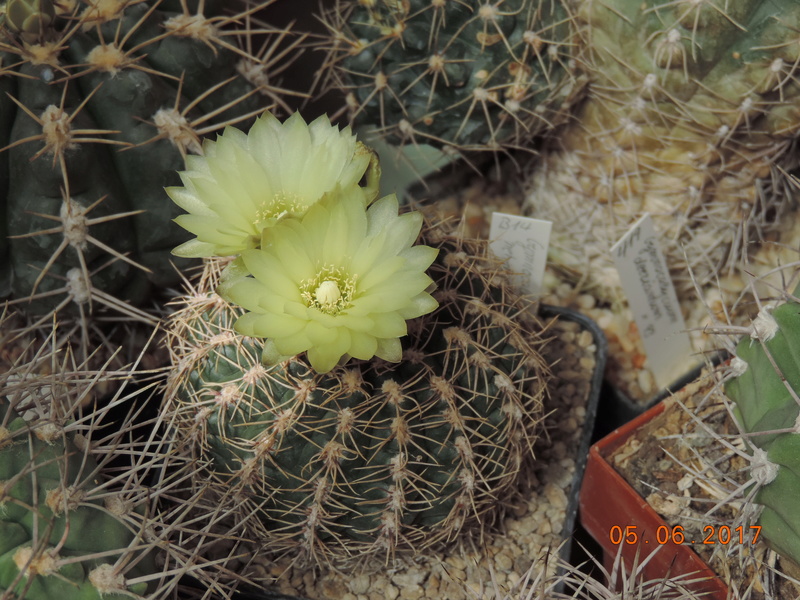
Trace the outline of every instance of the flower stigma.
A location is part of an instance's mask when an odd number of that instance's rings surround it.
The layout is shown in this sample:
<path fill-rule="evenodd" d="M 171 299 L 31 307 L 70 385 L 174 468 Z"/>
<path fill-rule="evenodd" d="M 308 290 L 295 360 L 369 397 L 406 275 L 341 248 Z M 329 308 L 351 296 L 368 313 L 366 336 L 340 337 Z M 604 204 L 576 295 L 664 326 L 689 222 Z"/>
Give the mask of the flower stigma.
<path fill-rule="evenodd" d="M 335 315 L 350 306 L 355 289 L 357 276 L 353 275 L 348 275 L 344 269 L 329 265 L 322 267 L 316 276 L 305 280 L 300 283 L 301 296 L 308 307 L 313 307 L 328 315 Z"/>
<path fill-rule="evenodd" d="M 315 291 L 315 298 L 317 302 L 322 305 L 329 306 L 335 305 L 341 297 L 341 292 L 336 282 L 332 280 L 324 280 Z"/>

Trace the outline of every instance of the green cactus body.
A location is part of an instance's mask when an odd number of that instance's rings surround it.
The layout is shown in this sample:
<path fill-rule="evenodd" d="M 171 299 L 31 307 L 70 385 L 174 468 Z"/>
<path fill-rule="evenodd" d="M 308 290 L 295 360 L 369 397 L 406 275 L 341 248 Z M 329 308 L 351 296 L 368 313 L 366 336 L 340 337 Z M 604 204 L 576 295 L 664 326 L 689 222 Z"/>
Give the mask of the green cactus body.
<path fill-rule="evenodd" d="M 466 2 L 434 2 L 419 0 L 360 2 L 341 0 L 325 14 L 332 37 L 335 85 L 348 93 L 356 121 L 379 131 L 392 143 L 426 143 L 446 148 L 474 151 L 529 147 L 531 139 L 563 122 L 569 113 L 569 103 L 580 88 L 575 77 L 573 30 L 568 11 L 560 0 L 512 0 L 496 3 L 473 0 Z"/>
<path fill-rule="evenodd" d="M 102 488 L 98 479 L 98 465 L 91 453 L 86 451 L 86 438 L 78 443 L 74 436 L 49 424 L 30 425 L 5 403 L 0 401 L 0 592 L 31 600 L 59 598 L 65 600 L 127 600 L 153 591 L 149 576 L 156 571 L 153 551 L 141 552 L 137 531 L 118 517 L 104 504 Z"/>
<path fill-rule="evenodd" d="M 753 325 L 756 333 L 738 343 L 733 368 L 737 375 L 726 383 L 725 392 L 736 404 L 736 417 L 751 443 L 755 445 L 757 454 L 766 453 L 765 460 L 760 458 L 754 462 L 753 476 L 762 484 L 753 500 L 763 506 L 758 522 L 767 541 L 783 557 L 800 565 L 800 508 L 796 499 L 800 496 L 800 404 L 796 398 L 800 387 L 800 302 L 786 302 L 769 314 L 764 309 Z"/>
<path fill-rule="evenodd" d="M 39 314 L 70 303 L 119 306 L 120 301 L 138 303 L 148 297 L 151 288 L 173 284 L 179 279 L 170 250 L 187 235 L 171 221 L 180 211 L 165 194 L 163 187 L 178 184 L 186 153 L 200 153 L 203 136 L 231 123 L 240 122 L 272 105 L 277 95 L 254 76 L 258 72 L 266 79 L 261 57 L 247 52 L 251 32 L 245 15 L 237 22 L 239 33 L 219 29 L 229 21 L 219 3 L 204 2 L 204 15 L 191 2 L 185 10 L 179 2 L 91 2 L 58 4 L 55 19 L 26 17 L 42 25 L 22 25 L 25 35 L 14 25 L 16 16 L 53 3 L 11 2 L 0 32 L 0 234 L 3 240 L 0 249 L 0 295 L 25 299 L 26 310 Z"/>
<path fill-rule="evenodd" d="M 797 165 L 792 149 L 800 125 L 797 32 L 800 25 L 800 5 L 795 1 L 649 0 L 642 2 L 614 1 L 582 2 L 575 15 L 583 33 L 582 63 L 590 81 L 586 100 L 577 109 L 574 120 L 553 140 L 551 152 L 545 153 L 530 181 L 526 208 L 529 215 L 554 221 L 553 262 L 573 270 L 576 280 L 585 277 L 597 294 L 613 300 L 620 290 L 609 249 L 644 213 L 651 213 L 679 289 L 693 294 L 695 281 L 705 285 L 722 271 L 730 271 L 752 246 L 749 242 L 776 230 L 791 199 L 784 172 Z"/>
<path fill-rule="evenodd" d="M 303 359 L 295 358 L 268 369 L 260 365 L 261 343 L 233 332 L 232 325 L 241 312 L 213 294 L 218 265 L 208 263 L 205 277 L 171 320 L 170 341 L 174 370 L 164 409 L 178 439 L 209 470 L 197 474 L 271 552 L 298 555 L 317 562 L 363 559 L 371 555 L 387 558 L 456 539 L 461 533 L 482 531 L 513 493 L 539 433 L 548 374 L 536 347 L 543 342 L 541 324 L 527 314 L 527 304 L 511 290 L 498 263 L 485 257 L 485 245 L 461 240 L 456 233 L 435 229 L 422 234 L 425 243 L 440 247 L 439 257 L 428 271 L 437 285 L 438 310 L 410 323 L 402 363 L 354 360 L 323 375 L 315 374 Z"/>

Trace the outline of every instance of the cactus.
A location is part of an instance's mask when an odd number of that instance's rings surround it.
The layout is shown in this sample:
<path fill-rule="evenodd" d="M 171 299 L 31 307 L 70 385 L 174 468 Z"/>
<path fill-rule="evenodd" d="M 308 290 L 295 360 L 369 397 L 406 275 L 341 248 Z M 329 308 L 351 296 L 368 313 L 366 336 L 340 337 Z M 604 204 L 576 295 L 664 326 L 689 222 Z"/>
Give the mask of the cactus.
<path fill-rule="evenodd" d="M 96 459 L 81 448 L 73 435 L 66 435 L 49 424 L 30 426 L 4 402 L 0 407 L 0 437 L 4 443 L 0 455 L 0 478 L 3 482 L 0 558 L 0 591 L 12 591 L 31 599 L 59 597 L 67 599 L 123 598 L 153 590 L 151 577 L 155 571 L 153 552 L 142 551 L 135 530 L 114 514 L 110 504 L 103 502 L 103 489 L 92 481 L 98 470 Z M 108 502 L 114 502 L 114 496 L 107 495 Z"/>
<path fill-rule="evenodd" d="M 103 306 L 147 320 L 127 303 L 141 303 L 153 289 L 176 283 L 180 279 L 169 252 L 178 240 L 187 239 L 184 232 L 169 221 L 179 213 L 163 189 L 178 182 L 176 171 L 183 167 L 185 155 L 201 152 L 201 138 L 229 124 L 247 120 L 270 106 L 285 105 L 284 94 L 270 78 L 290 64 L 297 40 L 285 41 L 287 32 L 274 30 L 256 20 L 252 13 L 274 3 L 270 0 L 259 6 L 244 2 L 237 13 L 225 11 L 225 3 L 169 0 L 138 2 L 54 2 L 50 0 L 9 0 L 1 10 L 0 38 L 0 297 L 11 296 L 31 314 L 46 314 L 63 308 L 84 314 Z M 263 35 L 261 50 L 253 50 L 258 35 Z"/>
<path fill-rule="evenodd" d="M 8 311 L 0 315 L 0 543 L 0 597 L 4 599 L 125 600 L 145 597 L 149 600 L 192 597 L 180 578 L 187 574 L 221 593 L 229 587 L 231 576 L 226 567 L 230 560 L 202 558 L 224 536 L 232 558 L 240 541 L 229 529 L 220 536 L 219 523 L 225 516 L 218 513 L 200 524 L 187 519 L 187 506 L 202 505 L 201 494 L 174 472 L 187 469 L 184 461 L 171 450 L 171 442 L 155 434 L 159 421 L 152 416 L 162 374 L 142 368 L 152 350 L 147 345 L 133 363 L 116 368 L 114 355 L 104 365 L 94 366 L 77 358 L 68 342 L 70 331 L 53 325 L 48 331 L 17 327 L 22 316 Z"/>
<path fill-rule="evenodd" d="M 800 566 L 800 506 L 797 499 L 800 489 L 800 371 L 797 364 L 800 353 L 800 302 L 795 298 L 800 290 L 795 290 L 795 297 L 770 311 L 763 307 L 752 324 L 750 335 L 740 341 L 731 364 L 732 377 L 725 383 L 725 393 L 736 403 L 735 416 L 748 441 L 754 446 L 751 474 L 758 487 L 753 501 L 764 506 L 757 521 L 765 540 L 784 558 Z"/>
<path fill-rule="evenodd" d="M 792 196 L 784 174 L 797 162 L 791 152 L 800 121 L 797 106 L 800 89 L 797 78 L 800 7 L 796 2 L 724 1 L 615 0 L 582 3 L 575 16 L 584 33 L 583 63 L 590 82 L 587 98 L 570 124 L 554 140 L 530 180 L 526 211 L 532 216 L 554 220 L 552 261 L 573 272 L 576 280 L 584 276 L 597 295 L 613 300 L 620 287 L 608 248 L 646 211 L 652 214 L 679 291 L 694 290 L 687 266 L 701 286 L 736 266 L 752 246 L 751 241 L 766 239 L 778 226 Z"/>
<path fill-rule="evenodd" d="M 161 577 L 156 563 L 157 545 L 144 540 L 148 491 L 142 484 L 153 457 L 148 458 L 147 449 L 132 441 L 136 426 L 130 416 L 111 418 L 125 398 L 122 394 L 95 412 L 84 411 L 84 405 L 96 403 L 103 387 L 132 373 L 107 369 L 93 372 L 81 363 L 75 363 L 68 349 L 59 349 L 60 334 L 54 328 L 44 341 L 13 329 L 14 317 L 9 313 L 0 318 L 0 333 L 6 349 L 0 383 L 4 395 L 0 397 L 0 596 L 32 599 L 61 597 L 66 600 L 115 599 L 138 597 L 154 592 Z M 144 450 L 137 469 L 111 454 Z M 28 345 L 19 344 L 22 338 L 28 338 Z"/>
<path fill-rule="evenodd" d="M 451 225 L 425 223 L 421 239 L 440 250 L 430 270 L 439 307 L 428 315 L 409 322 L 401 362 L 352 360 L 324 374 L 315 372 L 305 357 L 295 357 L 267 367 L 260 362 L 264 344 L 233 330 L 243 311 L 214 293 L 222 266 L 218 258 L 207 262 L 202 279 L 179 303 L 180 307 L 169 319 L 168 340 L 174 367 L 162 410 L 174 436 L 203 468 L 195 474 L 271 553 L 286 553 L 315 563 L 366 560 L 371 556 L 393 557 L 451 541 L 462 535 L 478 535 L 501 511 L 531 456 L 532 445 L 541 430 L 542 405 L 549 374 L 536 348 L 544 342 L 544 326 L 530 313 L 530 303 L 512 290 L 500 262 L 487 256 L 487 243 L 463 238 Z"/>
<path fill-rule="evenodd" d="M 512 148 L 529 148 L 532 139 L 564 121 L 581 88 L 574 59 L 574 28 L 566 3 L 559 0 L 509 0 L 497 3 L 472 0 L 465 2 L 431 2 L 423 0 L 339 0 L 322 16 L 330 33 L 326 43 L 330 84 L 346 93 L 353 119 L 383 134 L 389 142 L 399 145 L 425 143 L 457 151 L 506 151 Z"/>

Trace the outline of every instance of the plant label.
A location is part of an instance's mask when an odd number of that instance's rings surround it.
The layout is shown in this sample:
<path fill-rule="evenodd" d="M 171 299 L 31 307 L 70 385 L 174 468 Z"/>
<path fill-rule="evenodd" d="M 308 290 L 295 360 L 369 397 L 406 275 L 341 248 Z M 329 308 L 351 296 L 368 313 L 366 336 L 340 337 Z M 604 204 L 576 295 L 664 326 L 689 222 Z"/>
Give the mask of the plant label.
<path fill-rule="evenodd" d="M 653 373 L 659 387 L 664 388 L 689 369 L 687 358 L 693 352 L 676 293 L 669 274 L 665 259 L 659 247 L 656 233 L 650 215 L 646 213 L 611 249 L 623 289 L 627 297 L 647 355 L 647 366 Z"/>
<path fill-rule="evenodd" d="M 496 212 L 492 214 L 490 232 L 490 249 L 495 256 L 506 261 L 506 267 L 515 273 L 514 283 L 523 294 L 539 294 L 542 289 L 552 222 L 515 215 Z"/>

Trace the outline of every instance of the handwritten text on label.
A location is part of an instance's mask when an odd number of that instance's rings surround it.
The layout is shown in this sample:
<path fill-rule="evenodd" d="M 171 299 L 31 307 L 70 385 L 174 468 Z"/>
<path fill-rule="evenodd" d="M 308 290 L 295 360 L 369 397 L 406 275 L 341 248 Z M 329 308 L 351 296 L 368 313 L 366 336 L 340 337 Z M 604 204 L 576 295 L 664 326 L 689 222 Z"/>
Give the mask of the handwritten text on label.
<path fill-rule="evenodd" d="M 694 365 L 687 364 L 687 359 L 692 353 L 691 343 L 685 327 L 679 304 L 664 257 L 658 245 L 658 240 L 650 215 L 646 213 L 611 249 L 619 276 L 640 333 L 647 356 L 647 366 L 652 371 L 659 386 L 665 387 Z"/>
<path fill-rule="evenodd" d="M 537 294 L 541 292 L 546 263 L 551 227 L 551 222 L 521 216 L 495 212 L 492 216 L 490 232 L 490 248 L 494 255 L 507 262 L 507 268 L 517 274 L 515 283 L 522 293 Z"/>

